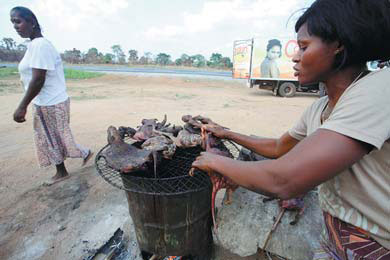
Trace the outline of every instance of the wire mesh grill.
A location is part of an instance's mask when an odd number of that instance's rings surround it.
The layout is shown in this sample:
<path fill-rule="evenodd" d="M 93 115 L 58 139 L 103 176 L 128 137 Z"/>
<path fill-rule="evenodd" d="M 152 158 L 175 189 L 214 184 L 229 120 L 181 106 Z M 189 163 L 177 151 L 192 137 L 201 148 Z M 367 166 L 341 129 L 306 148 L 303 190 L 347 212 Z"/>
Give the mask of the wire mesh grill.
<path fill-rule="evenodd" d="M 101 154 L 109 146 L 107 145 L 97 153 L 95 160 L 95 166 L 100 176 L 106 181 L 115 187 L 123 190 L 148 194 L 171 195 L 194 192 L 209 188 L 211 187 L 210 179 L 207 173 L 195 169 L 194 177 L 188 176 L 192 163 L 202 151 L 200 147 L 185 148 L 177 148 L 176 152 L 171 160 L 162 159 L 157 168 L 157 178 L 155 178 L 153 167 L 146 171 L 133 172 L 124 174 L 114 169 L 108 165 L 105 159 Z M 232 158 L 238 158 L 239 148 L 229 141 L 223 141 L 221 145 L 220 149 L 228 150 Z"/>

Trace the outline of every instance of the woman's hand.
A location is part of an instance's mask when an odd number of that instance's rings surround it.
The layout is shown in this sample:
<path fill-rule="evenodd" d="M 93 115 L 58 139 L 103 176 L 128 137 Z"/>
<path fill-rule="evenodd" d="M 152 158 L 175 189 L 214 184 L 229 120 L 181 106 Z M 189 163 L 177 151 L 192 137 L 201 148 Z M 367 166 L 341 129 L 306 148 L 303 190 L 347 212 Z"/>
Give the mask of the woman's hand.
<path fill-rule="evenodd" d="M 15 111 L 13 115 L 13 118 L 15 122 L 21 123 L 26 121 L 25 119 L 26 111 L 27 113 L 27 108 L 19 107 L 15 110 Z"/>
<path fill-rule="evenodd" d="M 208 152 L 202 152 L 196 159 L 192 164 L 192 168 L 193 167 L 205 172 L 209 172 L 213 171 L 212 167 L 213 161 L 214 163 L 219 156 Z"/>
<path fill-rule="evenodd" d="M 215 136 L 222 139 L 229 139 L 228 136 L 229 130 L 219 125 L 215 124 L 205 124 L 201 127 L 204 129 L 208 132 L 210 132 Z"/>

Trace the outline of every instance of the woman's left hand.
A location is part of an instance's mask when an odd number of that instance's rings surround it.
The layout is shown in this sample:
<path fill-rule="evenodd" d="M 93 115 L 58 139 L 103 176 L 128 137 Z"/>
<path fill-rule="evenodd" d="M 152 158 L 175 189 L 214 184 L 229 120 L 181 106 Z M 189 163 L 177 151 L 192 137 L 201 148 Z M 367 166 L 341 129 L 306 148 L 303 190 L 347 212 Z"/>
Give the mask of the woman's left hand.
<path fill-rule="evenodd" d="M 25 118 L 25 117 L 27 110 L 26 108 L 22 108 L 18 107 L 15 111 L 13 115 L 13 118 L 15 122 L 21 123 L 26 121 Z"/>
<path fill-rule="evenodd" d="M 205 172 L 209 172 L 213 171 L 212 166 L 212 164 L 221 156 L 206 152 L 202 152 L 196 159 L 192 164 L 192 168 L 193 167 Z"/>

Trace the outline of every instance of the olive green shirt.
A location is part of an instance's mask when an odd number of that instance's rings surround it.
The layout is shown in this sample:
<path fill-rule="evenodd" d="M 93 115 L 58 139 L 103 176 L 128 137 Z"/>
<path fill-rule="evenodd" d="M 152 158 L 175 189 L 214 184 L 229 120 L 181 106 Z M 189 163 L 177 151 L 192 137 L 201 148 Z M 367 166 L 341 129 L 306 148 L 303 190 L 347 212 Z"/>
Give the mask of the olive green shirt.
<path fill-rule="evenodd" d="M 390 68 L 370 73 L 347 88 L 338 101 L 328 119 L 321 124 L 321 114 L 328 102 L 328 96 L 319 99 L 308 108 L 295 126 L 288 133 L 297 140 L 301 140 L 319 129 L 327 129 L 371 145 L 375 148 L 360 160 L 345 170 L 341 172 L 335 177 L 319 186 L 319 196 L 321 208 L 333 216 L 367 231 L 376 241 L 386 248 L 390 250 Z"/>

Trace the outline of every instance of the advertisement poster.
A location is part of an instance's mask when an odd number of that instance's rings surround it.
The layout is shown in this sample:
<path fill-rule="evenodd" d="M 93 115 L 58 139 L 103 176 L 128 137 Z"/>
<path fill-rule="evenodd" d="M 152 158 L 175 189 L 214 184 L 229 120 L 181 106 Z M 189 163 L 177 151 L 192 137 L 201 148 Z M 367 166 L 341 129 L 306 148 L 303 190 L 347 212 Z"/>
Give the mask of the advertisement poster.
<path fill-rule="evenodd" d="M 251 78 L 257 79 L 255 78 L 286 79 L 295 79 L 294 74 L 292 58 L 299 49 L 298 45 L 296 40 L 283 38 L 273 37 L 268 38 L 254 38 L 252 61 L 252 73 Z"/>
<path fill-rule="evenodd" d="M 242 78 L 244 79 L 249 78 L 250 63 L 252 43 L 252 40 L 239 40 L 241 41 L 236 41 L 234 42 L 233 53 L 233 78 Z"/>

